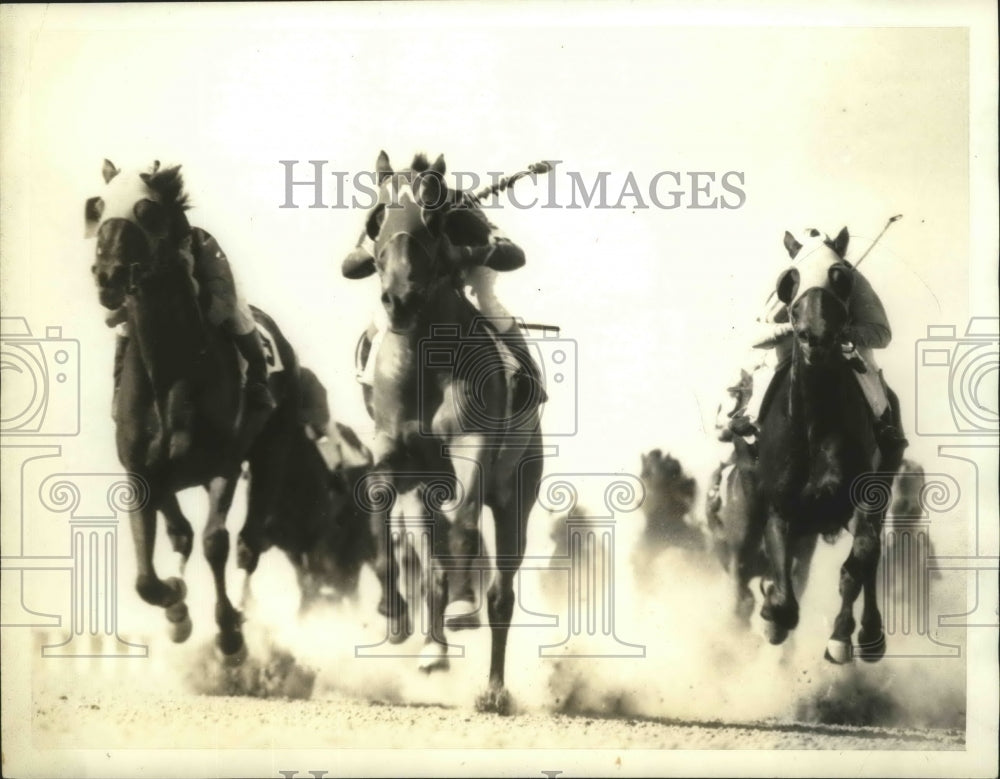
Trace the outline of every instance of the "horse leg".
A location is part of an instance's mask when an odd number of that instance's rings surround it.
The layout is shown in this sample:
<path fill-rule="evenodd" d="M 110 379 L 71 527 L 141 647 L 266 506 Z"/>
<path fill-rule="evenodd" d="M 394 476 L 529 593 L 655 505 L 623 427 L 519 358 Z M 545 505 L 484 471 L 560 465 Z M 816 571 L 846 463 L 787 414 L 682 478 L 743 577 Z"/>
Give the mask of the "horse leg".
<path fill-rule="evenodd" d="M 181 510 L 175 493 L 169 492 L 164 497 L 159 508 L 165 519 L 167 532 L 173 550 L 177 558 L 178 573 L 179 578 L 183 579 L 184 572 L 192 551 L 194 534 L 192 526 Z"/>
<path fill-rule="evenodd" d="M 730 578 L 734 589 L 733 593 L 734 599 L 734 613 L 740 627 L 746 629 L 750 628 L 750 621 L 755 601 L 753 594 L 748 585 L 748 581 L 751 577 L 750 566 L 744 548 L 733 552 L 729 563 Z"/>
<path fill-rule="evenodd" d="M 857 525 L 855 540 L 860 536 L 868 539 L 863 543 L 862 574 L 863 605 L 860 630 L 858 634 L 859 657 L 866 662 L 876 662 L 882 658 L 887 650 L 882 619 L 878 603 L 877 589 L 878 567 L 881 560 L 881 532 L 885 511 L 866 512 L 859 510 L 854 520 Z M 883 488 L 888 491 L 891 487 L 891 479 L 884 479 Z"/>
<path fill-rule="evenodd" d="M 773 579 L 767 588 L 760 614 L 763 619 L 768 622 L 768 639 L 773 644 L 780 644 L 786 639 L 789 632 L 797 626 L 799 617 L 799 607 L 793 588 L 791 578 L 791 565 L 788 540 L 788 522 L 770 509 L 764 528 L 764 540 L 773 575 Z"/>
<path fill-rule="evenodd" d="M 449 669 L 448 646 L 444 633 L 445 621 L 445 606 L 448 600 L 449 576 L 442 560 L 450 551 L 449 519 L 441 512 L 432 510 L 433 517 L 430 538 L 423 533 L 418 535 L 416 555 L 421 569 L 421 577 L 424 586 L 429 627 L 419 659 L 418 669 L 427 673 Z"/>
<path fill-rule="evenodd" d="M 168 450 L 168 456 L 170 460 L 177 460 L 185 457 L 190 449 L 192 441 L 193 411 L 190 382 L 183 380 L 179 380 L 173 384 L 167 395 L 166 402 L 166 427 L 170 436 Z"/>
<path fill-rule="evenodd" d="M 451 558 L 449 569 L 449 601 L 445 615 L 447 627 L 454 630 L 478 628 L 480 624 L 472 578 L 472 564 L 475 559 L 482 556 L 482 538 L 479 525 L 483 497 L 482 480 L 485 472 L 483 440 L 479 435 L 462 436 L 455 440 L 458 447 L 451 456 L 452 466 L 456 480 L 456 501 L 442 509 L 447 520 L 448 548 L 447 553 Z"/>
<path fill-rule="evenodd" d="M 241 630 L 242 616 L 233 606 L 228 597 L 225 579 L 225 569 L 229 552 L 229 533 L 225 526 L 226 517 L 231 505 L 238 479 L 238 472 L 229 475 L 216 477 L 207 485 L 209 496 L 209 515 L 203 535 L 203 551 L 212 571 L 216 592 L 216 622 L 220 630 L 215 643 L 227 663 L 238 664 L 246 657 L 246 648 Z"/>
<path fill-rule="evenodd" d="M 405 539 L 401 537 L 403 531 L 393 526 L 390 518 L 395 510 L 398 499 L 394 485 L 388 475 L 372 473 L 368 478 L 367 489 L 368 497 L 363 504 L 375 503 L 379 510 L 372 505 L 360 505 L 358 509 L 365 512 L 374 546 L 374 554 L 370 564 L 380 585 L 381 593 L 377 609 L 380 614 L 386 617 L 388 639 L 393 645 L 405 642 L 413 632 L 412 622 L 409 617 L 409 607 L 399 588 L 400 567 L 397 558 L 405 544 Z"/>
<path fill-rule="evenodd" d="M 842 599 L 841 608 L 834 621 L 834 626 L 825 654 L 827 661 L 842 665 L 852 659 L 852 637 L 855 627 L 853 606 L 863 587 L 870 583 L 871 587 L 870 595 L 866 595 L 867 618 L 865 642 L 871 646 L 873 660 L 877 660 L 884 651 L 881 617 L 876 603 L 874 586 L 881 552 L 880 527 L 869 516 L 859 511 L 852 522 L 855 526 L 852 547 L 847 559 L 841 568 L 839 590 Z M 882 643 L 881 654 L 878 650 L 878 643 Z"/>
<path fill-rule="evenodd" d="M 270 427 L 254 444 L 249 460 L 249 483 L 246 519 L 237 539 L 237 565 L 245 574 L 247 586 L 251 575 L 255 572 L 265 545 L 265 528 L 276 513 L 287 468 L 291 446 L 291 435 L 295 423 L 291 422 L 283 427 L 278 427 L 275 423 L 279 421 L 273 416 L 270 421 Z"/>
<path fill-rule="evenodd" d="M 753 594 L 748 585 L 750 579 L 755 575 L 763 573 L 757 564 L 762 540 L 763 528 L 751 513 L 749 502 L 742 492 L 738 495 L 733 495 L 726 512 L 732 520 L 733 531 L 730 537 L 730 544 L 736 549 L 732 553 L 728 564 L 730 577 L 734 587 L 734 609 L 736 617 L 741 626 L 749 628 L 751 616 L 755 601 Z"/>
<path fill-rule="evenodd" d="M 793 591 L 799 600 L 803 597 L 808 582 L 812 560 L 818 541 L 818 536 L 814 534 L 801 535 L 792 541 L 791 546 L 792 570 L 791 572 Z"/>
<path fill-rule="evenodd" d="M 491 632 L 491 655 L 488 688 L 477 700 L 477 708 L 481 711 L 490 711 L 502 714 L 510 714 L 511 700 L 505 685 L 505 665 L 507 640 L 515 603 L 514 581 L 522 562 L 526 546 L 528 518 L 537 498 L 538 485 L 542 477 L 543 461 L 540 457 L 523 461 L 523 466 L 513 472 L 516 476 L 513 484 L 503 484 L 501 490 L 492 490 L 489 504 L 494 516 L 495 548 L 495 574 L 487 592 L 487 603 Z"/>
<path fill-rule="evenodd" d="M 153 559 L 155 545 L 157 510 L 155 501 L 149 500 L 143 507 L 130 513 L 130 524 L 136 551 L 137 567 L 136 591 L 143 600 L 149 604 L 165 608 L 169 627 L 169 634 L 172 641 L 179 643 L 185 642 L 191 633 L 192 624 L 185 601 L 186 587 L 181 579 L 171 577 L 164 581 L 159 578 L 155 570 Z"/>

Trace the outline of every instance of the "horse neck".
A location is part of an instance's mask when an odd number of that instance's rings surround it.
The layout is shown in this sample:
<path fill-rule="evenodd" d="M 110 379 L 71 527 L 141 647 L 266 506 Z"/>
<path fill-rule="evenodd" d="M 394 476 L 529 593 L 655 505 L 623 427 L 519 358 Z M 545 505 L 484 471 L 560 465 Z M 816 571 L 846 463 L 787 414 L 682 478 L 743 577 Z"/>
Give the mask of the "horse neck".
<path fill-rule="evenodd" d="M 129 298 L 129 312 L 130 330 L 137 339 L 143 359 L 149 369 L 172 376 L 188 373 L 195 360 L 204 352 L 206 345 L 206 334 L 193 281 L 179 256 L 165 262 L 161 261 L 156 269 L 139 283 L 138 288 Z"/>
<path fill-rule="evenodd" d="M 460 334 L 465 335 L 474 320 L 476 312 L 472 304 L 468 302 L 449 280 L 442 280 L 431 294 L 418 317 L 418 321 L 414 331 L 420 333 L 420 339 L 432 335 L 434 328 L 439 325 L 458 325 Z"/>
<path fill-rule="evenodd" d="M 805 431 L 808 438 L 812 439 L 823 436 L 842 428 L 844 423 L 845 403 L 846 394 L 851 388 L 848 382 L 851 378 L 849 365 L 845 362 L 836 362 L 830 365 L 808 365 L 796 343 L 793 347 L 789 400 L 789 415 L 795 428 Z"/>

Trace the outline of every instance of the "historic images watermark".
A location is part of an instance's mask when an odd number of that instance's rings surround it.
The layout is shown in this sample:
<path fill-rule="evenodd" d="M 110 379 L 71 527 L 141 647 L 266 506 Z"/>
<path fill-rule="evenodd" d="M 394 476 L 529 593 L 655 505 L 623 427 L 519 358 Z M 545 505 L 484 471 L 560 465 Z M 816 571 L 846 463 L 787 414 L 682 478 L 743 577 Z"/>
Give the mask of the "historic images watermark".
<path fill-rule="evenodd" d="M 63 640 L 41 646 L 43 657 L 147 657 L 148 647 L 121 639 L 118 621 L 118 518 L 141 506 L 148 497 L 144 484 L 132 481 L 124 473 L 44 473 L 47 460 L 63 455 L 58 440 L 77 437 L 80 432 L 80 346 L 77 340 L 64 338 L 60 326 L 45 327 L 45 336 L 35 336 L 24 317 L 0 318 L 0 371 L 3 381 L 0 445 L 4 464 L 11 477 L 4 482 L 10 507 L 17 510 L 17 516 L 4 516 L 4 543 L 0 564 L 9 593 L 0 625 L 7 628 L 63 629 Z M 27 516 L 41 513 L 68 515 L 68 544 L 62 550 L 38 549 Z M 46 613 L 36 603 L 36 597 L 68 572 L 68 625 L 63 626 L 63 614 Z"/>
<path fill-rule="evenodd" d="M 452 189 L 461 192 L 477 190 L 481 186 L 489 186 L 494 190 L 477 204 L 483 209 L 498 209 L 507 206 L 517 209 L 584 209 L 735 210 L 743 207 L 747 201 L 745 172 L 741 171 L 686 171 L 662 170 L 647 172 L 628 171 L 623 174 L 606 171 L 591 173 L 558 169 L 563 160 L 547 160 L 544 165 L 548 171 L 544 194 L 518 195 L 513 188 L 506 188 L 501 197 L 499 184 L 505 177 L 504 172 L 490 171 L 483 176 L 472 171 L 454 171 L 447 174 L 454 182 Z M 283 197 L 278 208 L 293 209 L 304 207 L 315 209 L 371 209 L 379 202 L 379 174 L 371 170 L 352 171 L 330 168 L 328 160 L 280 160 Z M 538 172 L 526 174 L 534 185 L 540 181 Z M 386 207 L 399 207 L 394 198 Z M 568 193 L 560 185 L 560 180 L 568 186 Z M 415 175 L 432 175 L 426 172 Z"/>
<path fill-rule="evenodd" d="M 862 511 L 887 511 L 887 521 L 882 535 L 881 595 L 886 636 L 911 639 L 901 644 L 890 641 L 889 657 L 960 657 L 963 647 L 936 638 L 938 630 L 997 626 L 996 572 L 999 559 L 986 553 L 988 524 L 997 520 L 987 514 L 994 498 L 979 466 L 997 460 L 1000 423 L 996 386 L 1000 375 L 1000 318 L 972 316 L 961 334 L 957 325 L 928 325 L 926 338 L 916 341 L 914 365 L 914 435 L 937 441 L 938 468 L 954 468 L 954 473 L 925 471 L 923 465 L 906 459 L 897 474 L 866 473 L 851 486 L 853 504 Z M 934 583 L 948 572 L 971 576 L 975 597 L 964 613 L 943 614 L 932 609 Z M 972 544 L 965 554 L 941 554 L 931 539 L 936 516 L 970 524 Z M 972 495 L 964 494 L 956 475 L 971 477 Z"/>

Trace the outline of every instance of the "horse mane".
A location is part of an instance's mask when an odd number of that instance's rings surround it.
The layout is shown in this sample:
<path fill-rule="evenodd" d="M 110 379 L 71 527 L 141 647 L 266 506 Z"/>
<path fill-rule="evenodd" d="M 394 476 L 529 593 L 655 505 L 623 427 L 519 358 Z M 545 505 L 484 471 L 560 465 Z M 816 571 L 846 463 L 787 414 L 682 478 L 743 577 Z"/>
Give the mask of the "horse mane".
<path fill-rule="evenodd" d="M 142 176 L 148 188 L 158 195 L 162 204 L 186 212 L 190 207 L 189 196 L 184 190 L 183 178 L 180 172 L 181 165 L 177 165 L 160 169 L 158 161 L 152 167 L 149 173 Z"/>

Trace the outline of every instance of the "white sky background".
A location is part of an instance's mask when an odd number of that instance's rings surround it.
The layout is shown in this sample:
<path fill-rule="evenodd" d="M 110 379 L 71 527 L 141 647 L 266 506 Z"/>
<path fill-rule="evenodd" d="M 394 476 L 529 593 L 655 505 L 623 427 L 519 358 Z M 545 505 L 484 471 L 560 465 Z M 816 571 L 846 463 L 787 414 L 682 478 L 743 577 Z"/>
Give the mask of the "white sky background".
<path fill-rule="evenodd" d="M 103 156 L 123 165 L 182 162 L 194 205 L 191 221 L 217 235 L 249 299 L 274 315 L 303 358 L 327 383 L 335 416 L 362 430 L 369 426 L 353 376 L 353 345 L 377 296 L 377 281 L 347 282 L 338 267 L 364 222 L 362 210 L 313 210 L 309 190 L 297 187 L 298 210 L 284 210 L 284 159 L 300 160 L 297 177 L 311 177 L 310 159 L 328 160 L 326 170 L 370 170 L 380 147 L 402 168 L 416 151 L 444 152 L 451 170 L 512 173 L 539 159 L 558 159 L 558 203 L 571 202 L 568 170 L 578 171 L 588 185 L 605 170 L 613 204 L 631 170 L 643 189 L 659 171 L 742 171 L 747 202 L 738 210 L 645 209 L 601 210 L 516 210 L 506 203 L 490 217 L 527 251 L 529 265 L 499 282 L 500 299 L 527 321 L 552 323 L 577 342 L 579 434 L 559 442 L 564 456 L 552 470 L 635 470 L 640 450 L 660 446 L 694 459 L 705 457 L 715 407 L 742 351 L 741 326 L 751 320 L 786 261 L 781 234 L 813 225 L 831 234 L 848 225 L 857 258 L 892 213 L 905 214 L 863 266 L 886 304 L 897 338 L 883 363 L 904 399 L 911 394 L 913 342 L 930 323 L 963 323 L 968 313 L 967 36 L 962 29 L 707 28 L 609 24 L 598 16 L 567 28 L 565 14 L 537 13 L 539 24 L 505 26 L 483 9 L 449 6 L 450 25 L 411 9 L 350 7 L 241 11 L 187 9 L 53 9 L 32 43 L 26 80 L 18 83 L 18 107 L 30 109 L 26 147 L 5 144 L 6 158 L 30 171 L 30 199 L 10 202 L 12 220 L 30 233 L 30 242 L 4 257 L 4 314 L 26 314 L 35 327 L 58 323 L 81 342 L 84 359 L 84 435 L 110 467 L 115 463 L 107 417 L 112 347 L 88 272 L 94 245 L 82 239 L 82 201 L 98 191 Z M 516 187 L 522 202 L 546 192 L 526 181 Z M 324 200 L 335 202 L 331 177 Z"/>

